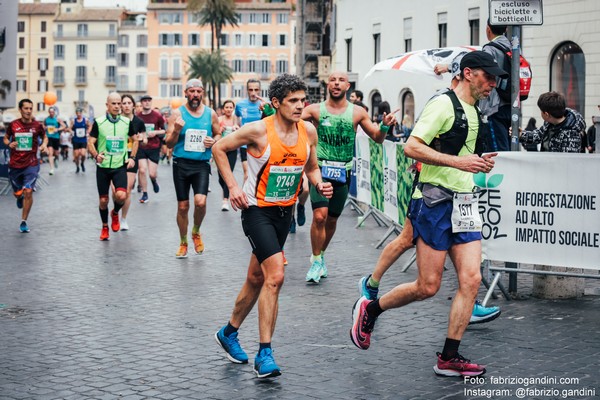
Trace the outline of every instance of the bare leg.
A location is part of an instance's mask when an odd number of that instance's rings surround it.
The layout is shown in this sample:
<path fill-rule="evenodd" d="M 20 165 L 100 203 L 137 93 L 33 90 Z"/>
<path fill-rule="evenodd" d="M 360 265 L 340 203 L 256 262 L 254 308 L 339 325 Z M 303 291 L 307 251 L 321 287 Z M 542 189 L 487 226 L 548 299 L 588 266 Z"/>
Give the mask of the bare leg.
<path fill-rule="evenodd" d="M 335 233 L 337 227 L 337 223 L 338 217 L 327 216 L 326 222 L 325 225 L 325 239 L 322 245 L 322 251 L 325 251 L 328 247 L 329 244 Z"/>
<path fill-rule="evenodd" d="M 148 160 L 146 159 L 139 159 L 138 162 L 138 173 L 139 185 L 141 186 L 142 190 L 143 193 L 147 192 L 147 178 L 148 164 Z"/>
<path fill-rule="evenodd" d="M 201 226 L 201 225 L 206 214 L 206 203 L 207 195 L 198 194 L 194 196 L 194 206 L 195 204 L 193 221 L 195 226 Z M 186 231 L 187 229 L 187 223 L 186 225 Z"/>
<path fill-rule="evenodd" d="M 259 335 L 260 343 L 270 343 L 275 329 L 278 310 L 278 296 L 284 281 L 284 271 L 283 256 L 281 252 L 270 257 L 263 262 L 261 266 L 264 278 L 264 283 L 258 301 Z"/>
<path fill-rule="evenodd" d="M 33 191 L 30 189 L 23 189 L 23 203 L 22 216 L 22 220 L 27 220 L 29 214 L 32 207 L 33 201 Z"/>
<path fill-rule="evenodd" d="M 316 256 L 320 255 L 322 250 L 324 250 L 324 246 L 326 239 L 326 226 L 328 207 L 321 207 L 313 210 L 313 218 L 311 226 L 311 240 L 312 254 Z"/>
<path fill-rule="evenodd" d="M 127 192 L 127 197 L 123 206 L 122 211 L 122 219 L 126 219 L 131 202 L 131 194 L 133 187 L 134 187 L 136 178 L 136 174 L 131 172 L 127 172 L 128 181 Z"/>
<path fill-rule="evenodd" d="M 179 229 L 180 237 L 183 238 L 187 236 L 188 224 L 189 200 L 182 201 L 178 201 L 177 220 L 177 224 Z"/>
<path fill-rule="evenodd" d="M 378 282 L 381 281 L 382 277 L 394 262 L 406 251 L 414 246 L 412 241 L 413 239 L 413 229 L 410 219 L 406 218 L 400 235 L 398 236 L 384 248 L 378 260 L 371 278 Z"/>
<path fill-rule="evenodd" d="M 246 280 L 237 297 L 231 317 L 230 322 L 234 327 L 239 328 L 254 306 L 259 297 L 262 288 L 264 283 L 264 275 L 256 256 L 252 253 L 250 261 Z"/>

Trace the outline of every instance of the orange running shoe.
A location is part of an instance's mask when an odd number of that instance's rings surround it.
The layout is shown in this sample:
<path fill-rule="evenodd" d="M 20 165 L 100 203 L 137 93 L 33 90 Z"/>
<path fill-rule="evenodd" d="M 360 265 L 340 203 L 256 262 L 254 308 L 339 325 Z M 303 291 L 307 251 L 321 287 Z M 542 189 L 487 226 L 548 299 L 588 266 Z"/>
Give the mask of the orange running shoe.
<path fill-rule="evenodd" d="M 108 226 L 103 226 L 101 231 L 100 240 L 103 241 L 108 241 L 109 239 L 109 231 Z"/>
<path fill-rule="evenodd" d="M 182 259 L 187 258 L 188 243 L 180 243 L 179 249 L 178 250 L 176 254 L 176 258 L 178 259 Z"/>
<path fill-rule="evenodd" d="M 120 226 L 119 217 L 118 213 L 115 213 L 113 209 L 111 212 L 111 227 L 114 233 L 120 230 Z"/>
<path fill-rule="evenodd" d="M 201 254 L 204 250 L 204 246 L 200 233 L 192 233 L 192 239 L 194 244 L 194 248 L 197 254 Z"/>
<path fill-rule="evenodd" d="M 283 250 L 282 249 L 283 260 L 284 266 L 288 265 L 288 262 L 286 256 L 285 258 L 285 254 Z"/>

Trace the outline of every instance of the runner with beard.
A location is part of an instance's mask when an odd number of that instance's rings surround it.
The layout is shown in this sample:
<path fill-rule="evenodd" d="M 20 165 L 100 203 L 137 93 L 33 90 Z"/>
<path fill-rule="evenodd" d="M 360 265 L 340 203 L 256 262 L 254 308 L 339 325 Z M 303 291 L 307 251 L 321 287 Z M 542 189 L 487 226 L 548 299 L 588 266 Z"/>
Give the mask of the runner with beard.
<path fill-rule="evenodd" d="M 306 281 L 317 283 L 328 275 L 328 271 L 324 258 L 324 254 L 335 232 L 338 219 L 342 212 L 347 198 L 350 181 L 350 173 L 354 151 L 357 125 L 361 126 L 368 136 L 378 143 L 382 143 L 390 127 L 396 123 L 395 112 L 384 115 L 382 122 L 378 125 L 373 123 L 364 108 L 355 106 L 347 100 L 346 95 L 350 87 L 347 74 L 343 72 L 333 72 L 328 79 L 328 88 L 329 96 L 326 101 L 311 105 L 304 109 L 302 118 L 313 122 L 317 128 L 318 137 L 317 156 L 324 182 L 331 182 L 334 188 L 334 195 L 329 199 L 319 194 L 314 186 L 310 185 L 310 195 L 313 212 L 313 218 L 311 228 L 311 245 L 312 249 L 311 266 L 306 276 Z"/>
<path fill-rule="evenodd" d="M 173 176 L 178 204 L 177 221 L 180 234 L 180 245 L 175 258 L 187 258 L 188 242 L 187 238 L 189 205 L 189 192 L 191 187 L 194 193 L 194 207 L 192 237 L 196 253 L 201 254 L 204 250 L 204 246 L 200 232 L 200 227 L 206 213 L 206 202 L 209 184 L 211 148 L 221 136 L 219 122 L 215 111 L 202 103 L 204 91 L 202 82 L 198 79 L 190 79 L 185 86 L 186 104 L 173 111 L 169 119 L 165 142 L 169 149 L 173 149 Z"/>

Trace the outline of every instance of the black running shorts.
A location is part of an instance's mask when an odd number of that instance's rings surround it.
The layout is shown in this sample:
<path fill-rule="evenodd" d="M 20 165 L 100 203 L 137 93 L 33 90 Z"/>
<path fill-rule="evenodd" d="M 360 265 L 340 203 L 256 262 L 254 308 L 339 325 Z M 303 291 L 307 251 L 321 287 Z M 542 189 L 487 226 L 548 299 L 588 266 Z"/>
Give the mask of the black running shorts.
<path fill-rule="evenodd" d="M 140 147 L 139 147 L 137 155 L 137 160 L 143 159 L 147 159 L 156 164 L 160 163 L 159 162 L 160 154 L 160 148 L 152 149 L 148 149 Z"/>
<path fill-rule="evenodd" d="M 98 166 L 96 172 L 96 177 L 99 196 L 106 196 L 109 194 L 110 184 L 112 182 L 116 190 L 127 190 L 127 176 L 126 167 L 124 164 L 122 167 L 114 169 L 108 168 L 103 168 Z"/>
<path fill-rule="evenodd" d="M 189 200 L 189 195 L 190 187 L 192 188 L 194 195 L 198 194 L 207 195 L 211 170 L 209 162 L 192 160 L 181 158 L 173 158 L 173 177 L 177 200 L 180 201 L 185 201 Z"/>
<path fill-rule="evenodd" d="M 269 257 L 282 251 L 284 245 L 290 228 L 293 212 L 293 206 L 285 207 L 263 207 L 251 206 L 247 209 L 242 210 L 241 219 L 244 233 L 248 238 L 252 247 L 252 251 L 261 263 Z"/>

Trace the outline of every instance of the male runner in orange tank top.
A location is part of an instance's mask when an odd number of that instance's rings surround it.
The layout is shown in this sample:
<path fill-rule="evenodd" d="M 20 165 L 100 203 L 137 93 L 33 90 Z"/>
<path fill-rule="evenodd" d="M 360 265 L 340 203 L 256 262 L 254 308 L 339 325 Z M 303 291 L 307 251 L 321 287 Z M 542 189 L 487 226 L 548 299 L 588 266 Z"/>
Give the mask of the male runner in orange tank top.
<path fill-rule="evenodd" d="M 281 370 L 274 361 L 271 346 L 271 340 L 275 327 L 278 305 L 278 296 L 284 280 L 284 263 L 282 249 L 288 234 L 292 216 L 292 208 L 298 195 L 303 170 L 321 195 L 330 198 L 333 192 L 332 183 L 324 183 L 317 162 L 316 152 L 317 136 L 314 126 L 301 120 L 307 89 L 303 81 L 296 76 L 284 74 L 273 81 L 269 88 L 269 98 L 277 112 L 272 116 L 246 125 L 222 139 L 213 148 L 213 156 L 221 174 L 230 191 L 230 200 L 233 210 L 242 210 L 242 227 L 252 246 L 252 252 L 246 280 L 238 296 L 229 322 L 215 334 L 216 341 L 226 352 L 227 357 L 233 362 L 243 364 L 248 362 L 248 356 L 241 347 L 237 338 L 239 328 L 258 299 L 260 347 L 254 363 L 254 370 L 259 378 L 267 378 L 281 375 Z M 229 166 L 226 153 L 242 146 L 247 144 L 249 173 L 242 190 L 238 185 Z"/>

